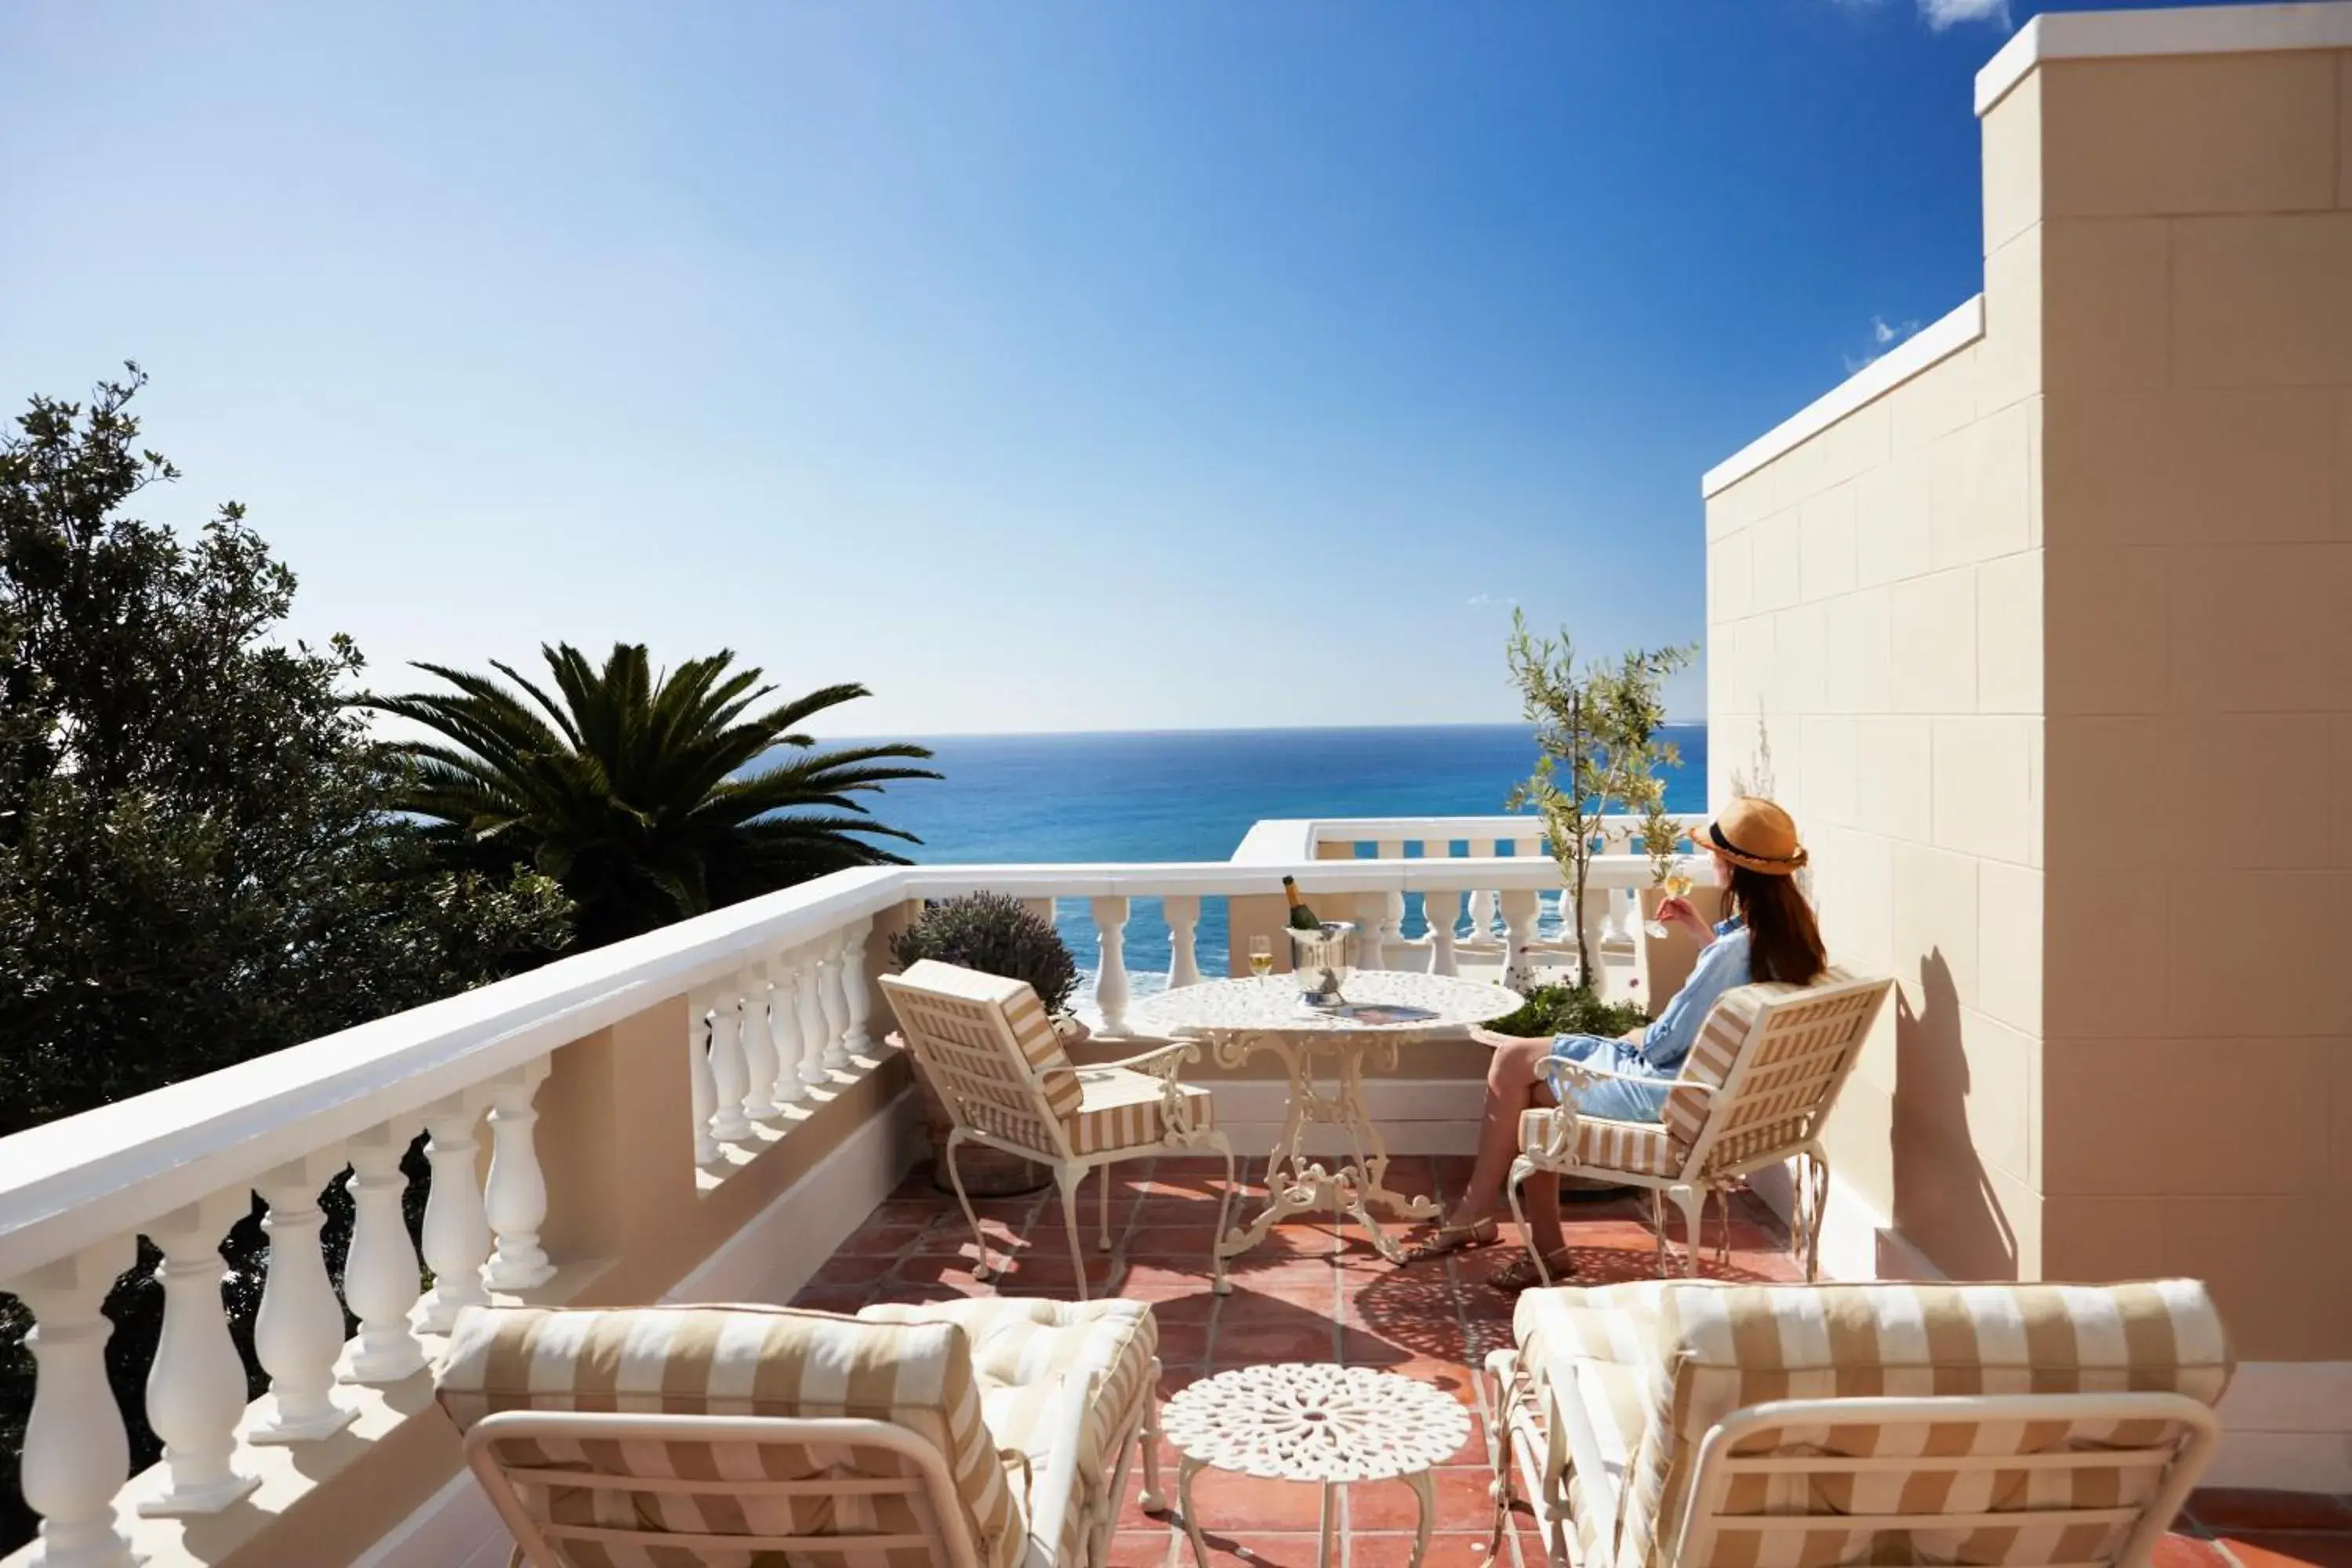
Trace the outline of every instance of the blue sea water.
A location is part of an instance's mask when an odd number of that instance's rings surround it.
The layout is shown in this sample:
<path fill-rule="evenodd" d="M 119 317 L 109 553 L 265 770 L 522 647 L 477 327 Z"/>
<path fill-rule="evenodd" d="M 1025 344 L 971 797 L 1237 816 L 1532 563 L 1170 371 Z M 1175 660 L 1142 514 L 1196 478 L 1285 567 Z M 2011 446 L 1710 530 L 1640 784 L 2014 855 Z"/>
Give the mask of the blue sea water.
<path fill-rule="evenodd" d="M 1535 764 L 1536 748 L 1526 726 L 1509 725 L 956 736 L 928 740 L 943 781 L 897 785 L 871 803 L 878 819 L 919 835 L 924 843 L 904 852 L 922 863 L 1226 860 L 1252 825 L 1261 818 L 1495 815 Z M 1169 962 L 1167 932 L 1158 900 L 1138 899 L 1130 913 L 1124 957 L 1139 994 L 1154 987 Z M 1706 726 L 1668 726 L 1683 765 L 1668 774 L 1668 805 L 1676 811 L 1702 811 L 1706 803 Z M 1204 900 L 1196 953 L 1204 974 L 1225 972 L 1225 913 L 1222 899 Z M 1098 955 L 1096 932 L 1085 901 L 1065 900 L 1057 911 L 1060 928 L 1083 966 L 1091 971 Z M 1417 897 L 1408 910 L 1407 932 L 1421 930 Z"/>

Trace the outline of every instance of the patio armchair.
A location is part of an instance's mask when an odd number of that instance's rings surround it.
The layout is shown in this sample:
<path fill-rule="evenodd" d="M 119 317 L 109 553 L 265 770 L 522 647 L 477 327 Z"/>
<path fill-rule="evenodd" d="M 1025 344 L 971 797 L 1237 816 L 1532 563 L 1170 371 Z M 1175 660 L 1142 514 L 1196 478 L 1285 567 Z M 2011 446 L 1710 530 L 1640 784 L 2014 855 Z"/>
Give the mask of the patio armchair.
<path fill-rule="evenodd" d="M 517 1543 L 509 1568 L 586 1568 L 788 1562 L 832 1568 L 1102 1568 L 1131 1452 L 1143 1454 L 1146 1502 L 1156 1507 L 1156 1326 L 1143 1303 L 985 1300 L 868 1309 L 856 1317 L 765 1305 L 609 1310 L 471 1309 L 461 1315 L 436 1383 L 439 1402 L 463 1433 L 465 1458 Z"/>
<path fill-rule="evenodd" d="M 1539 1173 L 1649 1189 L 1662 1274 L 1665 1266 L 1664 1198 L 1672 1196 L 1685 1219 L 1687 1274 L 1697 1273 L 1704 1209 L 1710 1194 L 1722 1195 L 1726 1215 L 1722 1248 L 1728 1249 L 1728 1197 L 1733 1185 L 1755 1171 L 1795 1160 L 1798 1166 L 1793 1241 L 1802 1254 L 1808 1280 L 1817 1278 L 1821 1226 L 1827 1201 L 1829 1165 L 1819 1137 L 1894 982 L 1887 979 L 1855 979 L 1833 969 L 1810 986 L 1761 984 L 1734 988 L 1718 999 L 1667 1095 L 1661 1122 L 1618 1121 L 1584 1115 L 1578 1109 L 1579 1089 L 1622 1075 L 1555 1057 L 1541 1064 L 1559 1105 L 1522 1114 L 1520 1147 L 1507 1184 L 1513 1213 L 1527 1234 L 1519 1186 Z M 1528 1238 L 1542 1282 L 1551 1282 L 1542 1248 Z"/>
<path fill-rule="evenodd" d="M 1234 1188 L 1234 1156 L 1229 1141 L 1214 1126 L 1211 1092 L 1181 1082 L 1177 1072 L 1199 1056 L 1198 1045 L 1180 1041 L 1107 1065 L 1074 1067 L 1034 990 L 1027 984 L 927 959 L 900 974 L 880 976 L 905 1044 L 954 1121 L 944 1149 L 948 1175 L 980 1249 L 976 1279 L 990 1276 L 988 1245 L 956 1166 L 956 1152 L 967 1141 L 1028 1158 L 1050 1167 L 1059 1190 L 1079 1300 L 1087 1299 L 1084 1254 L 1079 1238 L 1078 1190 L 1088 1173 L 1126 1160 L 1209 1150 L 1223 1156 L 1227 1175 L 1210 1256 L 1215 1293 L 1228 1292 L 1221 1245 L 1226 1232 Z M 1106 1174 L 1098 1193 L 1099 1247 L 1108 1249 L 1109 1182 Z"/>
<path fill-rule="evenodd" d="M 1492 1353 L 1486 1365 L 1498 1532 L 1515 1492 L 1527 1500 L 1549 1563 L 1573 1568 L 1701 1568 L 1717 1563 L 2018 1563 L 2050 1568 L 2135 1568 L 2147 1563 L 2209 1460 L 2219 1436 L 2213 1409 L 2231 1373 L 2226 1334 L 2202 1284 L 2187 1280 L 2116 1286 L 1894 1284 L 1749 1286 L 1680 1279 L 1528 1291 L 1516 1311 L 1513 1349 Z"/>

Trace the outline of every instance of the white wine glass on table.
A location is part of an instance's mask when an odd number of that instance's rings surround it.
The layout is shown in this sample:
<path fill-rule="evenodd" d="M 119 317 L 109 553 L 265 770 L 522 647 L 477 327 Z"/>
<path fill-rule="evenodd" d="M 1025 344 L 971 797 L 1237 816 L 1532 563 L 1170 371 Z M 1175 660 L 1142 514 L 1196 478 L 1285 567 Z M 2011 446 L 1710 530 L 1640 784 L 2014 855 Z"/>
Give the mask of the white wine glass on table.
<path fill-rule="evenodd" d="M 1677 859 L 1667 869 L 1659 885 L 1667 899 L 1675 900 L 1685 899 L 1693 889 L 1694 881 L 1686 862 Z M 1654 939 L 1665 939 L 1671 934 L 1670 928 L 1654 917 L 1644 923 L 1645 933 Z"/>
<path fill-rule="evenodd" d="M 1271 939 L 1265 935 L 1255 935 L 1248 938 L 1247 955 L 1252 975 L 1262 977 L 1272 973 L 1274 960 Z"/>

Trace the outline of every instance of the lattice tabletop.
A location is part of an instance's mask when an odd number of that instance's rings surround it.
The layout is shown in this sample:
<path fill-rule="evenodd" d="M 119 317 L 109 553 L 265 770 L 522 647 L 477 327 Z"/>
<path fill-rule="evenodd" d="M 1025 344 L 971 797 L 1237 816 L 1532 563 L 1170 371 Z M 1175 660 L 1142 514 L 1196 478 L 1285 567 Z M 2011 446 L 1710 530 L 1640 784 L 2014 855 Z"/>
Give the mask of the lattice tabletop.
<path fill-rule="evenodd" d="M 1399 1479 L 1436 1467 L 1458 1450 L 1469 1436 L 1468 1415 L 1459 1400 L 1402 1376 L 1362 1367 L 1273 1363 L 1228 1371 L 1192 1384 L 1169 1401 L 1162 1416 L 1164 1434 L 1181 1452 L 1213 1468 L 1255 1477 L 1329 1485 Z"/>
<path fill-rule="evenodd" d="M 1159 1036 L 1234 1033 L 1335 1033 L 1412 1034 L 1486 1022 L 1514 1011 L 1522 1004 L 1518 995 L 1500 986 L 1455 977 L 1401 971 L 1356 971 L 1343 987 L 1348 1002 L 1362 1008 L 1394 1009 L 1406 1016 L 1385 1018 L 1305 1005 L 1295 977 L 1279 974 L 1205 982 L 1168 991 L 1132 1005 L 1127 1015 L 1127 1029 L 1136 1035 Z"/>

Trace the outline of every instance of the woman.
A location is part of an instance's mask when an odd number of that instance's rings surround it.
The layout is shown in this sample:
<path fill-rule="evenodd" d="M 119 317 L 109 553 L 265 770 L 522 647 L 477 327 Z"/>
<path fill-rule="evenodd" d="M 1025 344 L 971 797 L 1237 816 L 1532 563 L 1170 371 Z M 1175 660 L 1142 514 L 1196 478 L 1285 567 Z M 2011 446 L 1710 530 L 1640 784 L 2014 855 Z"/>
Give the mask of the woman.
<path fill-rule="evenodd" d="M 1575 1095 L 1580 1114 L 1614 1121 L 1659 1122 L 1667 1093 L 1717 1000 L 1728 989 L 1754 981 L 1809 984 L 1826 968 L 1826 956 L 1811 910 L 1792 877 L 1808 860 L 1790 815 L 1769 800 L 1738 796 L 1694 842 L 1712 855 L 1729 918 L 1711 929 L 1685 900 L 1666 899 L 1656 911 L 1661 922 L 1694 936 L 1703 950 L 1688 979 L 1655 1021 L 1621 1039 L 1579 1035 L 1513 1042 L 1495 1050 L 1489 1071 L 1475 1166 L 1462 1199 L 1405 1258 L 1414 1262 L 1496 1240 L 1504 1184 L 1518 1149 L 1518 1127 L 1525 1109 L 1557 1103 L 1541 1070 L 1548 1057 L 1577 1061 L 1623 1077 L 1581 1087 Z M 1545 1264 L 1555 1279 L 1570 1277 L 1570 1258 L 1561 1234 L 1558 1183 L 1539 1180 L 1528 1184 L 1522 1195 L 1531 1238 L 1544 1247 Z M 1538 1279 L 1532 1259 L 1524 1254 L 1492 1278 L 1499 1289 L 1522 1290 Z"/>

